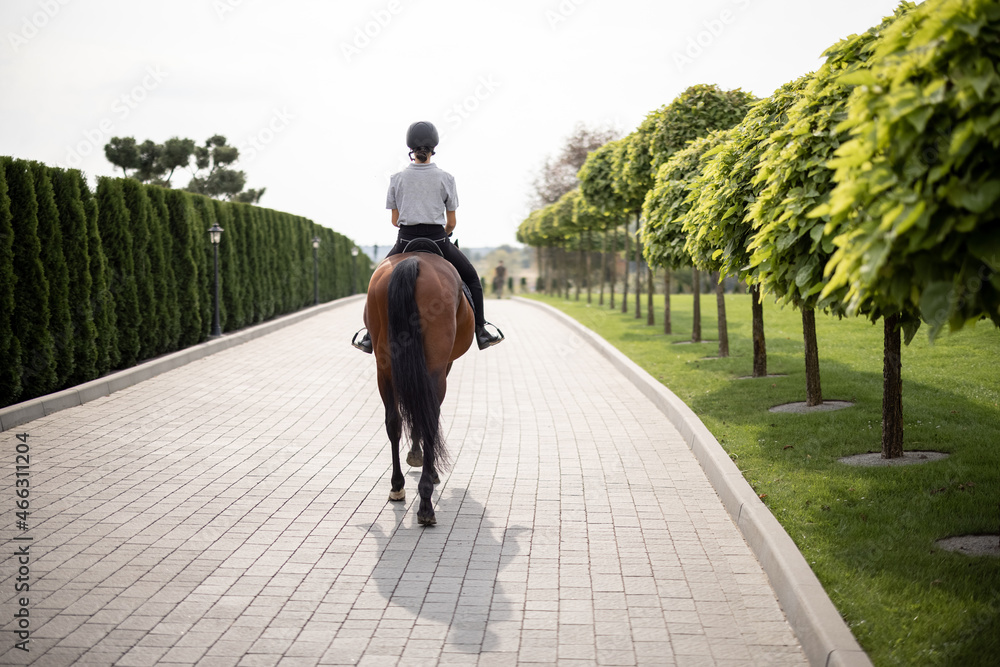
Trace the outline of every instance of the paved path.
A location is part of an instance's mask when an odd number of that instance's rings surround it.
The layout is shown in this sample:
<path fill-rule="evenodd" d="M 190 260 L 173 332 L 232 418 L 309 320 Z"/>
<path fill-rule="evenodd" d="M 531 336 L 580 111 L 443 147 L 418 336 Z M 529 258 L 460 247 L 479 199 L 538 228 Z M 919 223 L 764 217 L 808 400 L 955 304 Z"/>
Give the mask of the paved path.
<path fill-rule="evenodd" d="M 488 301 L 488 314 L 509 336 L 503 346 L 469 353 L 452 370 L 443 418 L 454 464 L 436 491 L 437 527 L 416 526 L 416 469 L 407 472 L 407 503 L 388 504 L 390 460 L 374 378 L 374 360 L 346 344 L 360 322 L 361 302 L 334 310 L 97 400 L 18 427 L 29 436 L 31 493 L 30 542 L 30 653 L 14 650 L 15 559 L 0 560 L 0 664 L 191 665 L 677 664 L 716 665 L 805 664 L 805 658 L 759 566 L 690 452 L 666 418 L 605 360 L 546 312 L 514 301 Z M 3 542 L 14 550 L 14 489 L 8 480 Z M 0 436 L 8 472 L 14 464 L 14 431 Z"/>

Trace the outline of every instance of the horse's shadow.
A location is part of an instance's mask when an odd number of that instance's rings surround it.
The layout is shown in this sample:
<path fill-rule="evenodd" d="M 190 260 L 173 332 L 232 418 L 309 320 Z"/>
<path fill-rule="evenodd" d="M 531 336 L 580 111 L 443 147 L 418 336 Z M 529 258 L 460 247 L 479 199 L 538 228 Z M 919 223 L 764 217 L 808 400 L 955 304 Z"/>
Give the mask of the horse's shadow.
<path fill-rule="evenodd" d="M 433 528 L 420 528 L 412 522 L 407 506 L 396 504 L 390 505 L 375 523 L 358 527 L 366 531 L 366 539 L 374 539 L 379 556 L 370 578 L 379 593 L 388 603 L 384 618 L 415 619 L 418 634 L 429 639 L 445 637 L 445 649 L 451 652 L 478 653 L 502 648 L 503 640 L 490 630 L 490 623 L 511 620 L 511 603 L 503 588 L 514 584 L 498 580 L 498 575 L 523 552 L 517 535 L 529 529 L 515 526 L 507 528 L 492 526 L 483 504 L 472 498 L 467 489 L 451 489 L 439 503 L 439 523 Z"/>

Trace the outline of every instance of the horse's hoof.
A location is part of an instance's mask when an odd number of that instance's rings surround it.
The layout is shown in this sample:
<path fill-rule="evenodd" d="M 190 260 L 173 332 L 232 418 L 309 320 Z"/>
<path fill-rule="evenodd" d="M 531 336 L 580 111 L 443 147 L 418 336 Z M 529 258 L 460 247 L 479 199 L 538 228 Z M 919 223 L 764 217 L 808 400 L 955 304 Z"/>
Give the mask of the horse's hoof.
<path fill-rule="evenodd" d="M 421 467 L 423 462 L 422 458 L 422 454 L 414 452 L 412 449 L 407 455 L 406 461 L 409 466 L 414 467 Z"/>
<path fill-rule="evenodd" d="M 401 489 L 398 491 L 390 491 L 389 497 L 389 501 L 397 502 L 405 500 L 405 489 Z"/>
<path fill-rule="evenodd" d="M 440 484 L 440 478 L 436 472 L 433 475 L 432 481 L 434 485 Z"/>
<path fill-rule="evenodd" d="M 431 526 L 436 524 L 436 518 L 434 514 L 424 515 L 418 513 L 418 524 L 426 526 Z"/>

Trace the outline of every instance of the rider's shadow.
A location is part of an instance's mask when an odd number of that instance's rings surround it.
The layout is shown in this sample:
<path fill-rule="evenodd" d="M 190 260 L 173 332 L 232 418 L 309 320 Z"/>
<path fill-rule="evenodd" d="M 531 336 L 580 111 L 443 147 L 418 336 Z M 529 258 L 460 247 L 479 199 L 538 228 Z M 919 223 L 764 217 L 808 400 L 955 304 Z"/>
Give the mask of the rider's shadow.
<path fill-rule="evenodd" d="M 376 542 L 379 559 L 371 574 L 379 595 L 389 602 L 383 618 L 415 618 L 416 625 L 411 636 L 438 639 L 445 635 L 446 650 L 473 653 L 501 649 L 505 641 L 490 630 L 493 623 L 515 620 L 509 610 L 515 606 L 503 589 L 510 582 L 498 581 L 498 575 L 520 559 L 516 557 L 527 550 L 521 547 L 519 535 L 530 531 L 526 528 L 494 526 L 487 517 L 484 505 L 473 499 L 466 489 L 452 489 L 437 505 L 438 524 L 431 529 L 413 526 L 404 505 L 392 505 L 395 522 L 388 531 L 384 521 L 361 527 Z M 525 570 L 521 582 L 527 581 L 526 563 L 518 565 Z"/>

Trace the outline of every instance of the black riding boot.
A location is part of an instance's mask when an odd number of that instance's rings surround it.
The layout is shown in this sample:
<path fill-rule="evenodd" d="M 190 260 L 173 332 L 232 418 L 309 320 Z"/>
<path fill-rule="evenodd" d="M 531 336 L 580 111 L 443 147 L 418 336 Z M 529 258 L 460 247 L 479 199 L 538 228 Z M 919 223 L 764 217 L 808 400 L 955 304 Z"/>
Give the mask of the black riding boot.
<path fill-rule="evenodd" d="M 472 298 L 474 307 L 476 324 L 475 329 L 475 336 L 478 347 L 482 350 L 499 343 L 504 339 L 502 332 L 499 336 L 490 333 L 485 329 L 486 322 L 484 316 L 484 297 L 481 283 L 478 280 L 473 282 L 467 282 Z"/>

